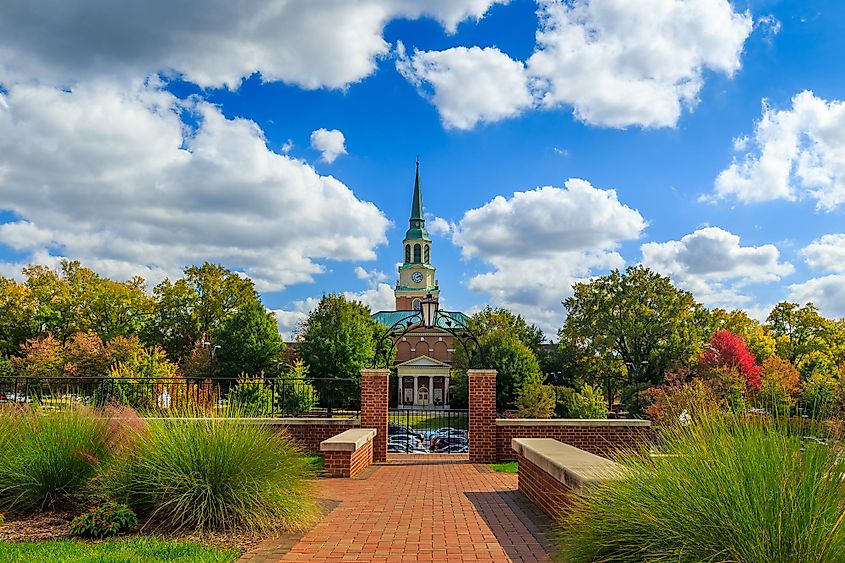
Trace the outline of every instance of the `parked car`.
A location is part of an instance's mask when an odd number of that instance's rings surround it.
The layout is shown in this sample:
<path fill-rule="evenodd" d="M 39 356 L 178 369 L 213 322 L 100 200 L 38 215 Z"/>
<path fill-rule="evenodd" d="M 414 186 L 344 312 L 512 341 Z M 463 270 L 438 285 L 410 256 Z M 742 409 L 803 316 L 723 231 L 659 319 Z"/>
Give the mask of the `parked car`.
<path fill-rule="evenodd" d="M 387 448 L 388 453 L 416 453 L 414 454 L 430 453 L 429 450 L 420 445 L 407 442 L 402 442 L 388 441 Z"/>
<path fill-rule="evenodd" d="M 467 445 L 456 444 L 452 444 L 438 451 L 437 453 L 446 453 L 451 454 L 464 453 L 468 453 L 469 449 Z"/>
<path fill-rule="evenodd" d="M 468 442 L 467 438 L 460 436 L 446 437 L 448 436 L 439 436 L 432 439 L 431 446 L 432 450 L 437 451 L 444 449 L 452 445 L 460 445 L 467 446 Z"/>

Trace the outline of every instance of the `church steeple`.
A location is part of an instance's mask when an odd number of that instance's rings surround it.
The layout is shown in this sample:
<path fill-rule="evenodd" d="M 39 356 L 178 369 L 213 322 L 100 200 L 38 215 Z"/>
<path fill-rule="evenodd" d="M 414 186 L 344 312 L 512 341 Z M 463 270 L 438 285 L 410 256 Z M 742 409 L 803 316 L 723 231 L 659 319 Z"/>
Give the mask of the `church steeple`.
<path fill-rule="evenodd" d="M 409 221 L 409 228 L 405 236 L 405 241 L 416 240 L 430 241 L 431 240 L 425 228 L 425 222 L 423 214 L 423 209 L 420 182 L 419 159 L 417 159 L 411 214 Z"/>

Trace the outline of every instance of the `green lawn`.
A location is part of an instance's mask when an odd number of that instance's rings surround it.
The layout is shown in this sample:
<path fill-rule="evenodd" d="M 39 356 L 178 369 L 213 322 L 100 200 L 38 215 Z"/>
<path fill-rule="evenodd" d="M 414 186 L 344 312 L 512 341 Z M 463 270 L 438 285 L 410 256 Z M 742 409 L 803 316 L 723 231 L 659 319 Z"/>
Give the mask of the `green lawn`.
<path fill-rule="evenodd" d="M 222 550 L 179 541 L 144 538 L 129 538 L 108 540 L 95 543 L 88 543 L 72 540 L 60 540 L 40 542 L 12 543 L 0 541 L 0 562 L 95 563 L 181 562 L 200 563 L 234 562 L 241 554 L 236 550 Z"/>
<path fill-rule="evenodd" d="M 508 473 L 518 473 L 518 465 L 517 461 L 505 461 L 507 462 L 502 462 L 490 464 L 491 469 L 497 472 Z"/>
<path fill-rule="evenodd" d="M 415 430 L 436 430 L 443 427 L 450 427 L 458 429 L 468 429 L 468 416 L 454 416 L 450 417 L 444 414 L 419 414 L 409 411 L 398 416 L 391 416 L 390 421 L 402 425 L 406 425 Z"/>
<path fill-rule="evenodd" d="M 317 475 L 322 475 L 324 472 L 324 457 L 319 455 L 306 455 L 305 457 L 311 462 Z"/>

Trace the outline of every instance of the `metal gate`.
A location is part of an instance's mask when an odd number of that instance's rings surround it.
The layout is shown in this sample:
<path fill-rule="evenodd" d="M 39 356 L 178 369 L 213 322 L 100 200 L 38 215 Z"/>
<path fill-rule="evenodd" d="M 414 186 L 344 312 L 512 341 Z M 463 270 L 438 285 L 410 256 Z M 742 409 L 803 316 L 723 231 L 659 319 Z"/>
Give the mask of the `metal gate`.
<path fill-rule="evenodd" d="M 469 443 L 468 438 L 469 422 L 468 409 L 425 409 L 409 408 L 407 409 L 391 409 L 389 413 L 388 434 L 388 453 L 404 453 L 427 454 L 432 453 L 455 454 L 464 454 L 469 452 Z"/>

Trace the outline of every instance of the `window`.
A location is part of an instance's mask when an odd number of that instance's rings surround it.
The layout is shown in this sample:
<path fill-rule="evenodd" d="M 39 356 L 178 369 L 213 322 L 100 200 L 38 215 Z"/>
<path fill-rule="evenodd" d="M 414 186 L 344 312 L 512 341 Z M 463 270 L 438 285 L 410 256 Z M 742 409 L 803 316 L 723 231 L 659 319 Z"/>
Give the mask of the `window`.
<path fill-rule="evenodd" d="M 425 245 L 424 252 L 424 263 L 428 264 L 430 261 L 430 247 L 429 245 Z"/>
<path fill-rule="evenodd" d="M 414 299 L 412 303 L 412 306 L 414 310 L 420 310 L 421 308 L 421 300 L 419 299 Z"/>
<path fill-rule="evenodd" d="M 410 263 L 411 259 L 411 246 L 409 245 L 405 245 L 405 263 Z"/>
<path fill-rule="evenodd" d="M 421 245 L 419 244 L 415 244 L 414 247 L 414 263 L 420 263 L 421 261 Z"/>

